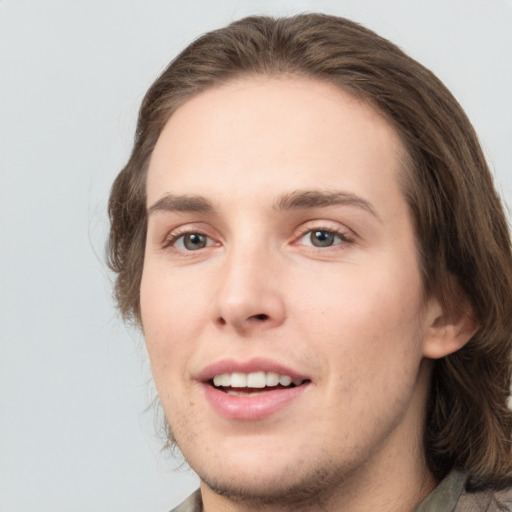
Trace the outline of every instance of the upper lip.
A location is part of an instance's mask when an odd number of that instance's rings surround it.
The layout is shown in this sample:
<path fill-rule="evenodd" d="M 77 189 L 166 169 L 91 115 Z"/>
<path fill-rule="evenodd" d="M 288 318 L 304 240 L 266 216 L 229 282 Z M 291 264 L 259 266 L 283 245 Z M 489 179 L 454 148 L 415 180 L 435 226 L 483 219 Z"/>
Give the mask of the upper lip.
<path fill-rule="evenodd" d="M 223 374 L 236 372 L 249 374 L 250 373 L 262 371 L 267 372 L 274 372 L 280 375 L 285 375 L 289 376 L 293 379 L 309 380 L 307 376 L 288 367 L 275 361 L 263 358 L 255 358 L 245 361 L 238 361 L 231 359 L 220 360 L 207 366 L 196 375 L 197 380 L 203 382 L 209 382 L 214 376 Z"/>

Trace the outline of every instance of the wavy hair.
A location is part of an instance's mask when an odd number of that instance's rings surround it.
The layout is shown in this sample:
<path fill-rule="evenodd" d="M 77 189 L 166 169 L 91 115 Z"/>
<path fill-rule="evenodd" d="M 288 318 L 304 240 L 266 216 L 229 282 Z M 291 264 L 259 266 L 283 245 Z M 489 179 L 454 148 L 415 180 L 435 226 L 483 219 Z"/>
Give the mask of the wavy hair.
<path fill-rule="evenodd" d="M 111 227 L 108 249 L 108 262 L 116 274 L 115 297 L 123 317 L 140 325 L 140 286 L 143 264 L 147 220 L 145 188 L 147 168 L 155 144 L 168 119 L 183 102 L 202 91 L 242 76 L 288 74 L 326 81 L 365 101 L 379 111 L 396 129 L 407 151 L 400 183 L 414 219 L 419 261 L 426 296 L 436 297 L 448 308 L 456 308 L 461 295 L 471 304 L 479 323 L 479 330 L 461 350 L 434 362 L 427 408 L 424 448 L 430 470 L 440 479 L 454 466 L 468 472 L 468 489 L 501 488 L 512 484 L 512 414 L 507 406 L 511 372 L 512 310 L 512 258 L 510 237 L 505 214 L 474 130 L 459 104 L 439 79 L 393 44 L 367 29 L 346 19 L 320 14 L 308 14 L 287 18 L 249 17 L 202 36 L 187 47 L 165 70 L 148 91 L 141 105 L 132 155 L 113 184 L 109 204 Z"/>

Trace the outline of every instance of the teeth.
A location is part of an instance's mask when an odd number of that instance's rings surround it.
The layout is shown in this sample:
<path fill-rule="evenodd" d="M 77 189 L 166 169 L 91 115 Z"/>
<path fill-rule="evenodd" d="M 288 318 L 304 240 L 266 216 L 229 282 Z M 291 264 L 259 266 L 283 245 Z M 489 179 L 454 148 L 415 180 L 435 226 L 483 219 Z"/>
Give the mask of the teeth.
<path fill-rule="evenodd" d="M 279 375 L 276 373 L 272 372 L 268 372 L 266 375 L 266 385 L 269 386 L 277 386 L 279 383 Z"/>
<path fill-rule="evenodd" d="M 303 380 L 301 379 L 293 379 L 287 375 L 280 375 L 274 372 L 267 372 L 260 371 L 247 374 L 238 372 L 221 374 L 213 377 L 213 383 L 215 387 L 247 388 L 257 388 L 274 387 L 279 384 L 283 386 L 288 386 L 293 383 L 296 386 L 302 384 Z"/>
<path fill-rule="evenodd" d="M 231 374 L 231 387 L 240 388 L 247 387 L 247 375 L 243 373 L 236 373 L 236 372 Z"/>
<path fill-rule="evenodd" d="M 247 387 L 254 388 L 264 388 L 266 385 L 266 376 L 265 372 L 254 372 L 256 373 L 251 373 L 247 375 Z"/>
<path fill-rule="evenodd" d="M 281 384 L 283 386 L 288 386 L 290 385 L 292 381 L 291 377 L 290 377 L 286 375 L 280 375 L 279 378 L 279 384 Z"/>

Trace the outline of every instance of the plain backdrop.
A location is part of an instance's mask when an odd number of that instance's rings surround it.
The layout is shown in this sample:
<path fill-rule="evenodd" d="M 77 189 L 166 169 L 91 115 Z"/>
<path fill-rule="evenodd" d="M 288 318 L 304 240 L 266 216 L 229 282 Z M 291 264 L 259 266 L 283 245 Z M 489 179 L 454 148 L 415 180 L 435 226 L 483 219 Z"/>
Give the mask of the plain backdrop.
<path fill-rule="evenodd" d="M 168 511 L 197 486 L 196 476 L 184 469 L 174 470 L 181 463 L 160 452 L 162 443 L 156 433 L 152 402 L 154 396 L 143 341 L 137 333 L 126 328 L 116 315 L 111 297 L 111 278 L 104 262 L 104 248 L 107 232 L 106 203 L 111 182 L 129 155 L 138 106 L 147 87 L 174 55 L 199 34 L 251 13 L 280 15 L 318 11 L 347 16 L 383 34 L 434 71 L 447 84 L 472 119 L 504 197 L 512 205 L 512 1 L 508 0 L 267 0 L 253 1 L 231 0 L 0 0 L 0 512 L 104 512 Z"/>

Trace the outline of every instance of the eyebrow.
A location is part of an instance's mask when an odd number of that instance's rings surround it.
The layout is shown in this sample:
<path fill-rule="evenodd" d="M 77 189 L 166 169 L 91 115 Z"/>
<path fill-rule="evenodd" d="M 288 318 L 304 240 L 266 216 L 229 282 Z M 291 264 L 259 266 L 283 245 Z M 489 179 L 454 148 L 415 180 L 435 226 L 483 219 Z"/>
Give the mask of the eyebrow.
<path fill-rule="evenodd" d="M 274 207 L 279 210 L 306 209 L 341 205 L 342 206 L 354 206 L 365 210 L 378 219 L 381 220 L 375 209 L 371 203 L 365 199 L 352 193 L 344 191 L 323 191 L 319 190 L 303 191 L 298 190 L 281 196 L 275 204 Z"/>
<path fill-rule="evenodd" d="M 182 212 L 189 212 L 208 213 L 213 211 L 213 206 L 211 202 L 202 196 L 188 195 L 180 195 L 166 194 L 165 196 L 158 200 L 151 206 L 148 209 L 148 215 L 157 211 Z"/>
<path fill-rule="evenodd" d="M 372 204 L 368 201 L 352 193 L 344 191 L 298 190 L 281 196 L 274 202 L 274 208 L 279 211 L 290 210 L 302 210 L 332 206 L 354 206 L 363 209 L 379 220 L 381 220 Z M 212 213 L 214 210 L 213 203 L 203 196 L 195 195 L 181 195 L 167 194 L 148 208 L 148 215 L 157 211 L 180 212 Z"/>

